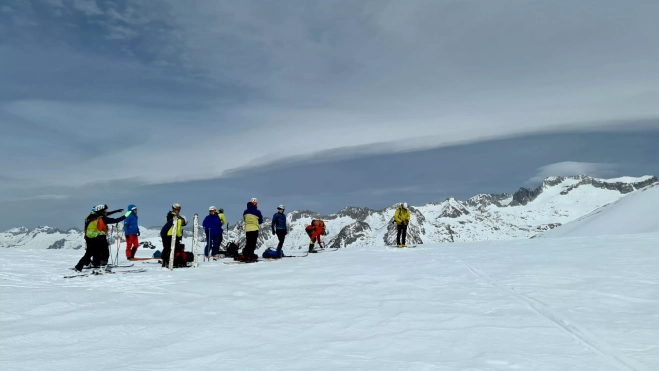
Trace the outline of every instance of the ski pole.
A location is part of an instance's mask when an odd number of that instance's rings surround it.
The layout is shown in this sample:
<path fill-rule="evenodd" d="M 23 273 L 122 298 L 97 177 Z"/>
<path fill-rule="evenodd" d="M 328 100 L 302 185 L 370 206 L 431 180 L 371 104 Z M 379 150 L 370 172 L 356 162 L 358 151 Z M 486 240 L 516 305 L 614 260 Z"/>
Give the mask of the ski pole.
<path fill-rule="evenodd" d="M 121 234 L 118 227 L 117 228 L 117 247 L 115 259 L 115 263 L 114 264 L 118 266 L 119 264 L 118 259 L 118 255 L 121 243 Z"/>

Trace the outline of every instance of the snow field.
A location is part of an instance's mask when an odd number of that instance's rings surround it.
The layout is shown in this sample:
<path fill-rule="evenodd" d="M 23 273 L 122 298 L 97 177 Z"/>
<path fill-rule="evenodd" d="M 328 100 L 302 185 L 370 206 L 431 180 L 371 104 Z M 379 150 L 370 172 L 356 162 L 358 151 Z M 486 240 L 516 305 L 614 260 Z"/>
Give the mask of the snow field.
<path fill-rule="evenodd" d="M 10 370 L 182 370 L 569 370 L 580 371 L 635 370 L 659 370 L 659 271 L 658 234 L 597 238 L 545 239 L 425 245 L 412 249 L 376 247 L 344 249 L 297 258 L 230 266 L 216 262 L 200 262 L 200 267 L 170 271 L 153 264 L 136 263 L 134 268 L 147 268 L 149 272 L 66 279 L 62 278 L 81 256 L 83 251 L 6 249 L 0 256 L 0 322 L 0 365 Z M 139 249 L 146 257 L 152 250 Z"/>
<path fill-rule="evenodd" d="M 561 227 L 544 233 L 541 237 L 580 237 L 648 233 L 659 233 L 659 214 L 657 210 L 659 206 L 659 183 L 633 192 L 617 201 L 613 202 Z"/>

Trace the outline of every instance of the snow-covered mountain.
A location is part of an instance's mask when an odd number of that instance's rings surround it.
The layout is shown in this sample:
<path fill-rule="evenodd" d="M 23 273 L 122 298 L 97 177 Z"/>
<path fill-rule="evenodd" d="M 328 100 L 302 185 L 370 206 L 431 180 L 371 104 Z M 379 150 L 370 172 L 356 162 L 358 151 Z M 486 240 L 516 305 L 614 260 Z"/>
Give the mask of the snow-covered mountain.
<path fill-rule="evenodd" d="M 599 179 L 587 176 L 547 177 L 540 186 L 534 189 L 521 188 L 513 194 L 481 194 L 464 201 L 451 198 L 441 202 L 416 207 L 410 206 L 411 220 L 407 244 L 413 244 L 530 238 L 584 216 L 606 205 L 617 201 L 634 191 L 659 183 L 658 177 L 646 176 L 637 178 L 627 177 L 612 179 Z M 313 218 L 325 220 L 330 232 L 325 241 L 328 247 L 378 246 L 395 244 L 396 229 L 392 219 L 397 204 L 381 210 L 353 207 L 347 207 L 335 214 L 323 215 L 310 211 L 292 211 L 287 216 L 290 227 L 285 249 L 305 249 L 309 241 L 304 229 Z M 77 229 L 61 230 L 48 227 L 40 227 L 35 229 L 15 228 L 0 234 L 0 247 L 22 247 L 52 249 L 68 248 L 79 249 L 83 246 L 82 232 Z M 270 233 L 270 219 L 266 217 L 259 239 L 259 248 L 275 247 L 278 239 Z M 141 228 L 141 241 L 148 241 L 160 247 L 159 228 Z M 241 240 L 242 223 L 230 227 L 225 240 Z M 186 229 L 186 243 L 190 243 L 191 223 Z"/>
<path fill-rule="evenodd" d="M 605 236 L 648 233 L 659 233 L 659 215 L 656 210 L 659 203 L 659 182 L 636 191 L 617 201 L 602 207 L 582 217 L 568 223 L 560 228 L 545 232 L 540 236 L 544 238 L 569 237 L 582 237 Z"/>

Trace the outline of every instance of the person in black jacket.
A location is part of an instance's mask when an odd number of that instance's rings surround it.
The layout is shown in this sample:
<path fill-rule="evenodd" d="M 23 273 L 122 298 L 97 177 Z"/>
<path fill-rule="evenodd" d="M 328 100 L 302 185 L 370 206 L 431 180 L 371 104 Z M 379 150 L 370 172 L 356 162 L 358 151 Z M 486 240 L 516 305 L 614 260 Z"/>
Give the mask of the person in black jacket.
<path fill-rule="evenodd" d="M 80 260 L 74 269 L 77 272 L 81 272 L 84 266 L 92 262 L 95 269 L 102 265 L 106 265 L 109 258 L 109 247 L 107 239 L 108 225 L 118 223 L 124 220 L 125 216 L 117 218 L 112 218 L 108 217 L 107 205 L 103 204 L 95 207 L 93 213 L 89 214 L 85 222 L 85 237 L 87 244 L 84 256 Z M 123 211 L 123 209 L 112 211 L 112 213 Z"/>
<path fill-rule="evenodd" d="M 282 256 L 282 250 L 285 239 L 287 232 L 286 216 L 284 213 L 285 210 L 284 205 L 279 205 L 277 209 L 277 213 L 272 216 L 272 222 L 271 226 L 273 235 L 277 235 L 279 242 L 276 251 L 276 255 L 278 258 Z"/>

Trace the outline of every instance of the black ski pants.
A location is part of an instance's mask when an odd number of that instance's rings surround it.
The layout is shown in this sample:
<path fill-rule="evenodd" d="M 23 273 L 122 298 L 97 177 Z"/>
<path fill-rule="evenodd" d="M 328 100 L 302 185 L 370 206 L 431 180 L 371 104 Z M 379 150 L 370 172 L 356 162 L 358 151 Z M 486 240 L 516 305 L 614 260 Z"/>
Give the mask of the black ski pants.
<path fill-rule="evenodd" d="M 100 261 L 100 265 L 104 265 L 108 264 L 109 260 L 110 254 L 109 244 L 106 236 L 103 235 L 96 238 L 99 239 L 99 244 L 98 246 Z M 102 240 L 101 242 L 100 240 L 101 238 Z"/>
<path fill-rule="evenodd" d="M 161 237 L 163 244 L 163 249 L 161 258 L 162 260 L 162 267 L 168 267 L 171 250 L 172 236 Z M 184 250 L 184 246 L 181 243 L 183 237 L 177 237 L 175 243 L 176 244 L 175 249 L 176 251 L 180 251 Z"/>
<path fill-rule="evenodd" d="M 397 240 L 397 245 L 401 245 L 401 235 L 402 237 L 402 244 L 407 244 L 406 243 L 407 225 L 405 224 L 401 224 L 397 225 L 397 235 L 396 242 Z"/>
<path fill-rule="evenodd" d="M 85 252 L 83 256 L 75 267 L 78 270 L 82 270 L 84 266 L 93 263 L 95 267 L 99 267 L 101 259 L 100 254 L 100 247 L 103 242 L 107 242 L 105 235 L 101 240 L 101 236 L 94 238 L 86 238 L 86 247 Z"/>
<path fill-rule="evenodd" d="M 276 232 L 279 242 L 276 250 L 277 250 L 278 253 L 282 251 L 282 250 L 286 235 L 287 235 L 287 230 L 285 229 L 277 229 Z"/>
<path fill-rule="evenodd" d="M 246 232 L 246 244 L 243 250 L 243 256 L 247 258 L 251 258 L 255 255 L 254 252 L 256 248 L 259 233 L 258 229 L 257 231 L 254 231 Z"/>

